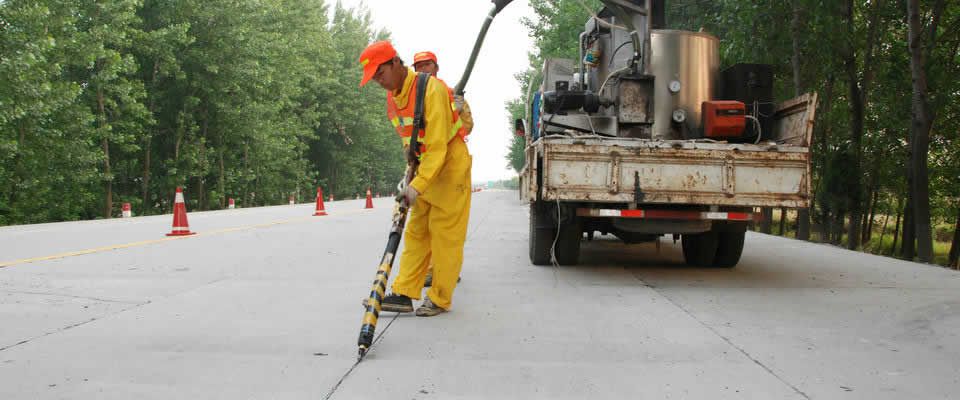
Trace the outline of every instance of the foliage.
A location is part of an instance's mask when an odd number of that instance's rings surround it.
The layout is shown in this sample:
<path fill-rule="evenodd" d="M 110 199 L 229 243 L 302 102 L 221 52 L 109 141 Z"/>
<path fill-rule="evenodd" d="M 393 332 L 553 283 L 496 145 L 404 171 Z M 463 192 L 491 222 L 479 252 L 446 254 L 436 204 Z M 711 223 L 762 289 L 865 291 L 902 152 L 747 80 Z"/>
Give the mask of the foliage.
<path fill-rule="evenodd" d="M 673 29 L 702 30 L 721 38 L 721 67 L 740 62 L 772 64 L 775 75 L 775 96 L 782 101 L 804 92 L 817 92 L 820 100 L 812 149 L 814 237 L 844 239 L 843 227 L 851 227 L 850 214 L 857 209 L 867 224 L 871 216 L 902 214 L 905 206 L 911 113 L 911 70 L 907 39 L 906 8 L 903 1 L 845 0 L 748 0 L 676 0 L 667 2 L 667 27 Z M 960 69 L 960 3 L 938 0 L 919 1 L 922 28 L 925 32 L 926 69 L 933 120 L 928 158 L 932 224 L 953 226 L 960 211 L 960 82 L 956 77 Z M 521 115 L 516 109 L 527 102 L 527 86 L 535 77 L 544 57 L 577 58 L 576 39 L 589 15 L 577 0 L 530 0 L 537 19 L 524 21 L 537 45 L 531 52 L 529 71 L 518 75 L 519 98 L 505 106 L 509 114 Z M 522 157 L 522 144 L 512 143 L 509 159 L 512 164 Z M 858 89 L 863 111 L 860 122 L 855 113 L 854 88 Z M 868 244 L 877 227 L 863 233 Z M 597 10 L 599 1 L 585 2 L 592 10 Z M 862 132 L 854 129 L 856 123 L 862 123 Z"/>
<path fill-rule="evenodd" d="M 184 186 L 191 209 L 224 208 L 229 197 L 242 206 L 282 203 L 291 195 L 310 202 L 317 184 L 336 197 L 347 197 L 367 190 L 389 192 L 404 170 L 398 142 L 383 114 L 384 92 L 375 88 L 358 89 L 360 73 L 355 58 L 366 44 L 389 33 L 373 31 L 368 11 L 327 5 L 321 0 L 177 0 L 118 0 L 104 3 L 87 0 L 9 0 L 0 2 L 0 225 L 109 217 L 119 214 L 121 202 L 131 202 L 139 215 L 168 212 L 175 186 Z"/>

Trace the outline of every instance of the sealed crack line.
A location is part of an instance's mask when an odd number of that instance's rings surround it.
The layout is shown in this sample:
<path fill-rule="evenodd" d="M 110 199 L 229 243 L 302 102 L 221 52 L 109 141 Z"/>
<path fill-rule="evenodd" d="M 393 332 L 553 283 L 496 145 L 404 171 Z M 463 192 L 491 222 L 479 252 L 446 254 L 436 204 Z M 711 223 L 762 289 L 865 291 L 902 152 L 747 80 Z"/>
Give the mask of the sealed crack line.
<path fill-rule="evenodd" d="M 88 300 L 107 303 L 130 304 L 140 304 L 140 302 L 134 301 L 130 301 L 107 299 L 94 297 L 73 295 L 48 292 L 43 292 L 25 291 L 5 289 L 0 289 L 0 292 L 3 292 L 15 294 L 38 295 L 42 296 L 61 297 Z"/>
<path fill-rule="evenodd" d="M 807 394 L 794 385 L 789 382 L 763 363 L 751 355 L 745 350 L 731 341 L 730 339 L 721 334 L 715 329 L 698 318 L 684 307 L 675 301 L 669 296 L 660 291 L 655 287 L 648 285 L 635 275 L 631 273 L 631 275 L 642 284 L 652 290 L 673 305 L 681 310 L 687 315 L 703 327 L 707 329 L 737 351 L 767 372 L 796 393 L 805 399 L 809 400 L 810 398 Z"/>
<path fill-rule="evenodd" d="M 29 343 L 36 340 L 40 339 L 75 328 L 106 318 L 118 315 L 128 311 L 137 309 L 144 306 L 155 303 L 152 299 L 139 303 L 112 313 L 107 314 L 69 325 L 65 327 L 31 338 L 23 340 L 14 344 L 8 345 L 4 347 L 0 347 L 0 352 Z M 163 298 L 164 300 L 179 296 L 201 288 L 204 288 L 218 283 L 228 279 L 230 277 L 222 277 L 206 283 Z"/>
<path fill-rule="evenodd" d="M 359 358 L 344 374 L 339 380 L 330 390 L 324 398 L 324 400 L 329 400 L 336 392 L 345 380 L 359 365 L 363 360 L 363 358 Z M 395 320 L 399 317 L 400 313 L 395 313 L 394 317 L 389 322 L 385 328 L 381 331 L 371 344 L 364 358 L 370 354 L 376 345 L 387 331 Z M 473 229 L 466 236 L 465 241 L 469 240 L 480 228 L 492 213 L 492 211 L 489 211 L 484 214 Z"/>
<path fill-rule="evenodd" d="M 0 348 L 0 352 L 22 345 L 29 343 L 35 340 L 40 339 L 78 327 L 82 326 L 95 321 L 127 311 L 138 308 L 151 303 L 151 301 L 145 301 L 147 302 L 137 304 L 131 307 L 126 308 L 115 313 L 105 315 L 98 317 L 96 317 L 60 328 L 54 331 L 48 332 L 38 336 L 20 341 L 20 342 Z"/>
<path fill-rule="evenodd" d="M 345 380 L 359 365 L 363 360 L 363 358 L 358 358 L 356 362 L 348 369 L 340 379 L 330 390 L 324 398 L 324 400 L 329 400 L 336 392 Z M 364 358 L 369 355 L 393 323 L 399 317 L 400 313 L 395 313 L 393 318 L 389 322 L 385 328 L 381 331 L 371 344 Z"/>

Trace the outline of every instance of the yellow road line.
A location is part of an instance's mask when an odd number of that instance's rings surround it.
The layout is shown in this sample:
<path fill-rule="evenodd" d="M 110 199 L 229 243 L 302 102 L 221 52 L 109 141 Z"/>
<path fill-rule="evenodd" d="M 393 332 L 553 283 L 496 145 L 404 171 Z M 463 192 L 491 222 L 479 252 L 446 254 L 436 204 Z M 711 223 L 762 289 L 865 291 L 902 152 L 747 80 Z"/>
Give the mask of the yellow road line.
<path fill-rule="evenodd" d="M 21 264 L 52 260 L 107 251 L 136 247 L 165 242 L 169 241 L 208 236 L 239 231 L 261 228 L 301 221 L 315 219 L 316 217 L 312 216 L 282 220 L 261 224 L 229 228 L 195 234 L 188 236 L 175 236 L 129 243 L 101 247 L 57 254 L 52 255 L 0 262 L 0 268 Z M 365 209 L 340 212 L 328 215 L 332 217 L 360 213 L 366 211 Z"/>

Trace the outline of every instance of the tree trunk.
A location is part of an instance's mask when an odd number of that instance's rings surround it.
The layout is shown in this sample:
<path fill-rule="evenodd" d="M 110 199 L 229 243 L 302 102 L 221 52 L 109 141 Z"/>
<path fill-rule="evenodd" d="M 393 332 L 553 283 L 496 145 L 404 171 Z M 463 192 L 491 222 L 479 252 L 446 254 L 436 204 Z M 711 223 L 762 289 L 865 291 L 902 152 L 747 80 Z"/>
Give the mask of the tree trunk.
<path fill-rule="evenodd" d="M 857 56 L 855 46 L 851 43 L 844 48 L 842 56 L 845 71 L 848 83 L 848 98 L 850 105 L 850 131 L 851 149 L 849 149 L 850 166 L 851 170 L 847 172 L 853 177 L 847 190 L 846 194 L 851 213 L 847 247 L 855 250 L 859 244 L 860 207 L 859 203 L 860 181 L 860 147 L 863 128 L 863 119 L 864 111 L 862 92 L 859 83 L 859 71 L 857 65 Z M 854 12 L 853 0 L 847 0 L 841 8 L 841 14 L 844 20 L 848 36 L 846 40 L 850 41 L 855 37 Z"/>
<path fill-rule="evenodd" d="M 106 118 L 103 92 L 101 87 L 97 89 L 97 101 L 99 113 L 99 125 L 102 137 L 101 144 L 104 157 L 104 188 L 105 192 L 104 217 L 108 219 L 112 217 L 112 175 L 109 148 L 109 139 L 106 130 Z"/>
<path fill-rule="evenodd" d="M 867 213 L 868 217 L 866 221 L 862 242 L 866 243 L 870 241 L 872 237 L 872 233 L 874 226 L 878 201 L 878 196 L 879 192 L 877 189 L 878 186 L 875 179 L 871 189 L 872 193 L 872 199 Z"/>
<path fill-rule="evenodd" d="M 23 166 L 26 132 L 26 128 L 23 121 L 18 122 L 18 139 L 17 152 L 14 158 L 13 164 L 14 166 L 14 175 L 8 198 L 11 209 L 15 209 L 15 204 L 18 199 L 18 191 L 22 183 L 25 174 Z"/>
<path fill-rule="evenodd" d="M 142 194 L 141 215 L 147 215 L 152 206 L 150 203 L 150 183 L 151 175 L 150 171 L 152 152 L 152 139 L 154 132 L 149 130 L 144 140 L 144 163 L 142 173 Z M 155 59 L 151 81 L 152 85 L 155 89 L 159 70 L 159 60 Z M 155 105 L 155 97 L 151 95 L 148 110 L 153 117 L 156 114 Z"/>
<path fill-rule="evenodd" d="M 219 169 L 218 190 L 220 195 L 219 202 L 219 208 L 224 210 L 226 201 L 225 184 L 224 150 L 221 143 L 221 147 L 218 152 L 219 164 Z"/>
<path fill-rule="evenodd" d="M 800 0 L 792 0 L 792 7 L 791 29 L 792 49 L 791 62 L 795 96 L 799 96 L 803 93 L 801 74 L 801 67 L 802 51 L 800 42 L 802 25 L 801 16 L 802 7 Z"/>
<path fill-rule="evenodd" d="M 833 237 L 831 242 L 836 245 L 842 245 L 842 238 L 845 227 L 846 212 L 839 212 L 839 211 L 835 213 L 835 220 L 833 224 Z"/>
<path fill-rule="evenodd" d="M 206 196 L 205 181 L 204 177 L 205 173 L 202 172 L 196 177 L 197 183 L 195 194 L 198 202 L 197 209 L 198 211 L 202 211 L 206 210 Z M 199 154 L 201 159 L 203 159 L 205 152 L 204 145 L 201 141 L 200 146 Z M 203 169 L 201 166 L 201 171 Z"/>
<path fill-rule="evenodd" d="M 919 0 L 907 0 L 910 64 L 913 90 L 912 103 L 911 137 L 911 161 L 913 176 L 910 192 L 913 208 L 912 220 L 917 240 L 917 253 L 921 262 L 930 263 L 933 259 L 933 245 L 930 216 L 929 181 L 927 162 L 929 143 L 929 133 L 934 117 L 928 101 L 928 90 L 922 28 L 920 23 Z M 936 33 L 936 21 L 930 31 Z M 934 15 L 934 21 L 938 20 L 940 16 Z"/>
<path fill-rule="evenodd" d="M 814 139 L 815 144 L 814 149 L 817 151 L 813 154 L 814 160 L 819 160 L 817 174 L 816 193 L 820 194 L 819 196 L 821 208 L 821 213 L 819 213 L 820 237 L 820 241 L 826 243 L 830 243 L 830 240 L 832 219 L 830 215 L 832 209 L 829 205 L 829 196 L 824 196 L 821 191 L 821 186 L 828 167 L 829 152 L 828 139 L 831 135 L 832 131 L 832 124 L 824 124 L 818 123 L 817 126 L 820 132 Z M 831 110 L 834 97 L 834 87 L 836 79 L 834 73 L 828 73 L 827 80 L 824 87 L 825 94 L 823 103 L 819 109 L 823 111 L 817 113 L 817 117 L 818 121 L 822 122 L 827 110 Z"/>
<path fill-rule="evenodd" d="M 247 200 L 249 198 L 250 188 L 250 183 L 247 177 L 247 172 L 249 168 L 249 145 L 245 143 L 243 153 L 243 172 L 244 176 L 243 185 L 243 196 L 241 199 L 242 202 Z"/>
<path fill-rule="evenodd" d="M 954 234 L 948 259 L 948 266 L 960 269 L 960 208 L 958 208 L 957 213 L 957 221 L 956 219 Z"/>
<path fill-rule="evenodd" d="M 849 174 L 854 178 L 850 180 L 850 186 L 847 193 L 850 210 L 850 219 L 847 242 L 847 248 L 854 250 L 860 246 L 860 226 L 862 215 L 861 185 L 860 178 L 862 152 L 861 151 L 861 142 L 863 133 L 864 109 L 861 92 L 857 79 L 856 59 L 849 59 L 847 68 L 849 83 L 851 114 L 851 147 L 850 151 L 851 161 Z"/>
<path fill-rule="evenodd" d="M 199 141 L 197 181 L 198 181 L 196 194 L 198 201 L 198 210 L 202 211 L 207 209 L 207 201 L 205 183 L 205 178 L 207 174 L 206 142 L 208 135 L 208 113 L 205 105 L 202 111 L 203 122 L 202 123 Z"/>
<path fill-rule="evenodd" d="M 148 134 L 145 139 L 144 152 L 144 162 L 142 174 L 142 194 L 141 215 L 146 215 L 151 208 L 150 199 L 150 180 L 151 176 L 150 172 L 152 148 L 152 135 Z"/>
<path fill-rule="evenodd" d="M 915 229 L 915 225 L 913 215 L 913 210 L 912 199 L 908 198 L 904 212 L 903 233 L 901 243 L 901 258 L 912 261 L 916 255 L 915 246 L 916 242 Z"/>
<path fill-rule="evenodd" d="M 896 219 L 895 230 L 893 234 L 893 242 L 889 254 L 891 256 L 896 256 L 897 243 L 901 233 L 901 220 L 903 208 L 904 207 L 902 197 L 898 202 Z"/>
<path fill-rule="evenodd" d="M 795 96 L 800 96 L 803 92 L 801 69 L 802 50 L 800 41 L 802 24 L 801 17 L 802 6 L 799 0 L 793 0 L 792 5 L 791 31 L 792 45 L 791 67 L 792 66 Z M 797 231 L 796 238 L 802 240 L 809 240 L 810 236 L 810 212 L 809 208 L 802 208 L 797 210 Z M 809 205 L 813 206 L 814 200 Z"/>
<path fill-rule="evenodd" d="M 879 238 L 877 246 L 875 246 L 871 249 L 878 254 L 883 254 L 883 241 L 888 223 L 889 219 L 889 213 L 885 213 L 885 214 L 881 230 L 881 234 Z"/>

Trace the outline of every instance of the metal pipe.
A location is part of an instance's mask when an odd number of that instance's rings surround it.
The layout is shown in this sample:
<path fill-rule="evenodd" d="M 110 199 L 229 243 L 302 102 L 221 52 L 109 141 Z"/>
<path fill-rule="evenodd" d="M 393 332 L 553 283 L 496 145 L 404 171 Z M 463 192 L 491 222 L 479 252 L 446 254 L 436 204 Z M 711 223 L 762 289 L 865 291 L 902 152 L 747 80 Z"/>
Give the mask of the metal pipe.
<path fill-rule="evenodd" d="M 651 26 L 653 22 L 653 16 L 651 12 L 652 0 L 646 0 L 645 6 L 648 12 L 645 18 L 643 37 L 642 70 L 644 74 L 650 74 L 650 63 L 651 43 L 650 38 Z"/>
<path fill-rule="evenodd" d="M 580 33 L 578 41 L 579 45 L 578 47 L 579 55 L 578 66 L 579 64 L 579 76 L 578 83 L 580 87 L 580 91 L 585 89 L 585 73 L 584 50 L 585 45 L 584 40 L 587 34 L 585 31 Z"/>
<path fill-rule="evenodd" d="M 602 0 L 605 5 L 612 11 L 617 19 L 622 20 L 623 25 L 628 29 L 633 45 L 634 52 L 629 65 L 632 71 L 637 73 L 637 62 L 640 57 L 640 52 L 642 51 L 644 42 L 640 39 L 639 35 L 630 15 L 620 6 L 620 2 L 615 0 Z M 642 15 L 646 15 L 646 13 L 642 13 Z"/>

